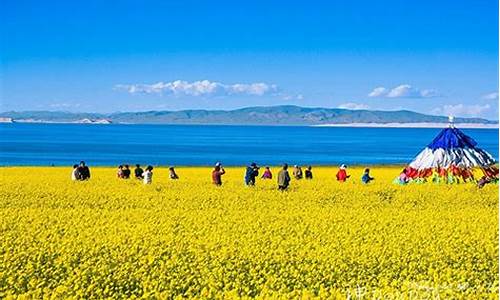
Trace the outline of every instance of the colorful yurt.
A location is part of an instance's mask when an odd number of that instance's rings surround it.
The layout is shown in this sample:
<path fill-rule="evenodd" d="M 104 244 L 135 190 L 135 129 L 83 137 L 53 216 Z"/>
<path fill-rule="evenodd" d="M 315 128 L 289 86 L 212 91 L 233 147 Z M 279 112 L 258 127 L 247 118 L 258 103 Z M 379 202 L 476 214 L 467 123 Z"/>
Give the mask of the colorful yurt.
<path fill-rule="evenodd" d="M 477 142 L 454 126 L 452 117 L 450 117 L 450 122 L 448 127 L 442 130 L 428 146 L 420 152 L 404 171 L 409 179 L 419 182 L 431 179 L 435 182 L 454 183 L 471 181 L 475 180 L 474 175 L 474 171 L 481 170 L 484 176 L 496 180 L 498 179 L 498 170 L 495 159 L 487 152 L 477 146 Z"/>

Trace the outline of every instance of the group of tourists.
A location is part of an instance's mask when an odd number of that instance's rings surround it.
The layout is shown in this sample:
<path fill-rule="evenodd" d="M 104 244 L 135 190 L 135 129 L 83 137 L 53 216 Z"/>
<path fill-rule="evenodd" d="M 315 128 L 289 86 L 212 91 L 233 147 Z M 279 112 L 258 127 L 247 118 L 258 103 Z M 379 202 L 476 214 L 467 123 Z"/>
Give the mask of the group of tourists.
<path fill-rule="evenodd" d="M 483 170 L 484 176 L 475 181 L 473 172 L 468 169 L 451 168 L 447 169 L 442 168 L 428 169 L 425 174 L 415 173 L 417 171 L 407 166 L 394 181 L 395 184 L 405 185 L 411 182 L 419 183 L 423 183 L 429 180 L 435 183 L 447 183 L 445 184 L 459 183 L 461 178 L 464 182 L 476 182 L 479 188 L 489 183 L 496 182 L 498 171 L 494 166 Z M 78 164 L 74 164 L 71 176 L 72 180 L 77 181 L 82 181 L 90 179 L 90 170 L 83 160 Z M 153 166 L 149 165 L 144 169 L 139 164 L 135 164 L 134 175 L 135 179 L 142 180 L 144 184 L 151 184 L 153 176 Z M 253 162 L 246 167 L 244 175 L 244 183 L 248 186 L 254 186 L 259 175 L 260 166 Z M 279 190 L 286 190 L 289 186 L 292 178 L 288 170 L 288 164 L 284 162 L 277 176 L 277 184 Z M 301 166 L 295 164 L 291 175 L 296 180 L 300 180 L 304 178 L 307 180 L 313 180 L 312 166 L 307 166 L 304 172 Z M 222 177 L 226 172 L 221 163 L 217 161 L 211 174 L 213 184 L 217 186 L 222 186 Z M 118 165 L 116 176 L 120 179 L 127 179 L 131 178 L 132 174 L 129 164 Z M 338 182 L 346 182 L 351 177 L 348 173 L 346 164 L 342 164 L 338 170 L 335 177 Z M 361 178 L 362 184 L 367 184 L 376 179 L 370 175 L 370 169 L 366 168 Z M 270 167 L 266 166 L 260 178 L 266 180 L 274 179 Z M 169 169 L 169 179 L 174 180 L 180 179 L 172 165 Z"/>
<path fill-rule="evenodd" d="M 260 175 L 259 174 L 260 167 L 254 162 L 246 167 L 244 177 L 244 183 L 248 186 L 254 186 L 256 182 L 256 178 Z M 288 164 L 284 163 L 280 172 L 279 170 L 277 181 L 279 190 L 284 190 L 288 188 L 291 179 L 288 170 Z M 222 176 L 226 173 L 220 162 L 217 162 L 212 172 L 212 183 L 217 186 L 222 185 Z M 265 180 L 272 179 L 273 177 L 272 173 L 269 167 L 266 166 L 261 178 Z M 302 179 L 302 171 L 300 167 L 296 165 L 293 174 L 296 179 Z M 311 167 L 309 165 L 308 170 L 309 174 L 307 178 L 312 179 Z"/>
<path fill-rule="evenodd" d="M 286 190 L 289 186 L 292 178 L 288 170 L 288 164 L 284 162 L 277 176 L 277 184 L 279 190 Z M 256 182 L 256 179 L 259 175 L 260 167 L 254 162 L 245 168 L 244 183 L 248 186 L 254 186 Z M 300 180 L 304 178 L 307 180 L 312 180 L 313 178 L 312 166 L 308 166 L 303 172 L 301 166 L 295 165 L 292 174 L 292 175 L 295 180 Z M 212 180 L 213 184 L 218 186 L 222 185 L 222 176 L 226 173 L 220 162 L 217 162 L 212 172 Z M 347 174 L 347 166 L 343 164 L 337 172 L 336 177 L 339 182 L 346 182 L 350 175 Z M 367 184 L 375 179 L 370 176 L 370 171 L 367 167 L 361 179 L 362 183 Z M 260 179 L 272 179 L 273 175 L 269 167 L 267 165 Z"/>
<path fill-rule="evenodd" d="M 135 179 L 142 180 L 144 184 L 151 184 L 153 176 L 153 166 L 149 165 L 144 169 L 139 164 L 135 164 L 134 175 Z M 259 175 L 260 167 L 254 162 L 245 168 L 244 183 L 248 186 L 254 186 Z M 277 178 L 278 190 L 285 190 L 290 186 L 291 177 L 288 171 L 288 164 L 284 163 L 278 173 Z M 79 165 L 74 165 L 73 171 L 71 176 L 73 180 L 85 180 L 90 179 L 90 170 L 83 160 Z M 295 165 L 292 174 L 294 179 L 299 180 L 304 179 L 309 180 L 313 180 L 312 166 L 308 166 L 303 172 L 301 166 Z M 226 172 L 221 163 L 217 161 L 212 172 L 212 183 L 217 186 L 222 186 L 222 177 Z M 128 164 L 118 165 L 116 175 L 118 179 L 131 179 L 132 172 Z M 347 165 L 341 165 L 336 177 L 339 182 L 345 182 L 351 176 L 346 173 Z M 268 180 L 273 179 L 273 174 L 267 165 L 260 179 Z M 366 169 L 361 181 L 366 184 L 375 179 L 369 175 L 369 169 Z M 172 165 L 169 169 L 169 178 L 173 180 L 180 179 Z"/>
<path fill-rule="evenodd" d="M 251 163 L 246 169 L 244 178 L 245 184 L 251 186 L 255 185 L 255 181 L 259 173 L 259 168 L 256 163 Z M 288 187 L 290 180 L 290 176 L 288 172 L 288 164 L 284 163 L 282 167 L 278 174 L 278 186 L 280 190 L 285 189 Z M 293 175 L 295 179 L 299 180 L 303 178 L 303 175 L 301 167 L 295 164 L 293 172 Z M 273 177 L 270 167 L 266 166 L 262 176 L 260 177 L 263 179 L 272 179 Z M 306 179 L 312 179 L 312 167 L 309 165 L 304 173 Z"/>
<path fill-rule="evenodd" d="M 134 170 L 134 175 L 136 179 L 143 180 L 144 184 L 151 184 L 153 175 L 153 166 L 149 165 L 143 170 L 140 164 L 136 164 L 136 168 Z M 131 169 L 130 171 L 129 165 L 125 164 L 126 165 L 119 165 L 117 171 L 117 178 L 124 179 L 129 179 L 131 174 Z M 169 177 L 174 180 L 179 178 L 175 171 L 174 167 L 169 167 Z"/>
<path fill-rule="evenodd" d="M 74 181 L 82 181 L 90 179 L 90 169 L 86 165 L 84 161 L 81 161 L 80 164 L 75 164 L 73 165 L 73 169 L 71 175 L 71 179 Z"/>

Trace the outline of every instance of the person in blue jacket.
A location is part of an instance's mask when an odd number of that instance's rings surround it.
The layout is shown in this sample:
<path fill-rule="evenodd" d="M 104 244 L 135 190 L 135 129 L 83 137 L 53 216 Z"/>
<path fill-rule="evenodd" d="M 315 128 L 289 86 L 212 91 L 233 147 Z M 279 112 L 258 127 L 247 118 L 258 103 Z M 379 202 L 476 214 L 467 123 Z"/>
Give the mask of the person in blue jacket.
<path fill-rule="evenodd" d="M 374 178 L 370 176 L 369 172 L 371 171 L 367 168 L 366 168 L 363 175 L 361 179 L 364 184 L 366 184 L 373 180 L 374 180 Z"/>
<path fill-rule="evenodd" d="M 259 173 L 259 168 L 256 163 L 252 162 L 246 169 L 244 180 L 246 185 L 251 186 L 255 185 L 255 180 Z"/>

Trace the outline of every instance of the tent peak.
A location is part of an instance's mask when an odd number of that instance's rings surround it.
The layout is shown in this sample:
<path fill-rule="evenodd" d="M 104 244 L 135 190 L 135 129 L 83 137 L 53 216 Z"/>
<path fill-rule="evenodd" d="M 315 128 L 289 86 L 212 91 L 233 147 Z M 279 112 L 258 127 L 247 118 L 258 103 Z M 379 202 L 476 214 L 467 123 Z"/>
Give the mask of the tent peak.
<path fill-rule="evenodd" d="M 454 128 L 455 127 L 454 124 L 454 117 L 453 115 L 449 115 L 448 118 L 448 123 L 449 121 L 448 125 L 450 128 Z"/>

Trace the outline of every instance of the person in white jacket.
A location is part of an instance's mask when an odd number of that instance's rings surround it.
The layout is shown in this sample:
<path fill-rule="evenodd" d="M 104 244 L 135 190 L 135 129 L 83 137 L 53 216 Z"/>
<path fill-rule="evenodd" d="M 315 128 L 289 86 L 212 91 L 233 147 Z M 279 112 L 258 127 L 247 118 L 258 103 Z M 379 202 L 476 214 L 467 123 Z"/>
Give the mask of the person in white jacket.
<path fill-rule="evenodd" d="M 150 164 L 145 170 L 142 175 L 143 176 L 143 180 L 144 184 L 151 184 L 152 182 L 153 171 L 152 173 L 153 168 Z"/>
<path fill-rule="evenodd" d="M 76 163 L 74 166 L 73 164 L 73 169 L 71 174 L 71 178 L 73 181 L 77 181 L 79 178 L 78 170 L 78 166 Z"/>

